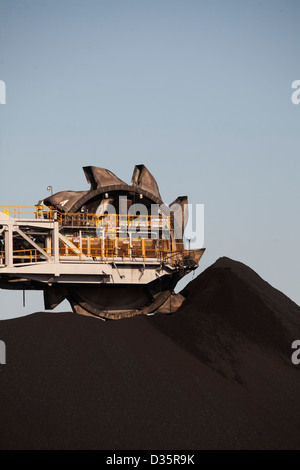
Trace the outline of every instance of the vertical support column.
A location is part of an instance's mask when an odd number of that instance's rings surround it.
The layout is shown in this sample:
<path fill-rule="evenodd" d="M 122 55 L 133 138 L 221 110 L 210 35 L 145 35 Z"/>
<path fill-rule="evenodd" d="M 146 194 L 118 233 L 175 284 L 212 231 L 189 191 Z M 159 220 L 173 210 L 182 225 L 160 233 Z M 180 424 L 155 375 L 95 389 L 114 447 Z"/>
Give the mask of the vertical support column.
<path fill-rule="evenodd" d="M 46 251 L 48 255 L 52 256 L 52 240 L 51 236 L 48 236 L 47 234 L 46 241 Z"/>
<path fill-rule="evenodd" d="M 91 238 L 89 237 L 87 237 L 87 256 L 90 257 L 91 255 Z"/>
<path fill-rule="evenodd" d="M 104 259 L 105 255 L 105 239 L 104 228 L 102 231 L 102 250 L 101 257 L 103 257 Z"/>
<path fill-rule="evenodd" d="M 82 261 L 82 232 L 80 229 L 79 234 L 79 247 L 80 253 L 79 255 L 81 263 Z"/>
<path fill-rule="evenodd" d="M 5 230 L 4 238 L 5 244 L 5 265 L 8 267 L 13 267 L 13 226 L 9 224 Z"/>
<path fill-rule="evenodd" d="M 59 224 L 57 220 L 55 220 L 53 224 L 52 241 L 52 248 L 53 252 L 52 254 L 54 259 L 54 263 L 57 264 L 59 263 Z"/>
<path fill-rule="evenodd" d="M 131 259 L 132 257 L 132 239 L 131 232 L 129 232 L 129 252 L 128 254 Z"/>

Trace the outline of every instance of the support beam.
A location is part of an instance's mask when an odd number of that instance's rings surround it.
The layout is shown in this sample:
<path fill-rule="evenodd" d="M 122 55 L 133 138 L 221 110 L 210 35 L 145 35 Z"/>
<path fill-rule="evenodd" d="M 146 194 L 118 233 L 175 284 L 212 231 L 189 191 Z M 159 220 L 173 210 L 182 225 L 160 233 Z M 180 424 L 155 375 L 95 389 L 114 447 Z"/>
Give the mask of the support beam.
<path fill-rule="evenodd" d="M 59 263 L 60 259 L 59 258 L 59 238 L 60 234 L 59 233 L 59 225 L 58 221 L 55 221 L 54 224 L 52 234 L 52 246 L 54 262 L 55 264 Z"/>
<path fill-rule="evenodd" d="M 10 268 L 13 267 L 13 229 L 12 225 L 8 225 L 5 229 L 4 235 L 5 249 L 5 263 L 6 267 Z"/>

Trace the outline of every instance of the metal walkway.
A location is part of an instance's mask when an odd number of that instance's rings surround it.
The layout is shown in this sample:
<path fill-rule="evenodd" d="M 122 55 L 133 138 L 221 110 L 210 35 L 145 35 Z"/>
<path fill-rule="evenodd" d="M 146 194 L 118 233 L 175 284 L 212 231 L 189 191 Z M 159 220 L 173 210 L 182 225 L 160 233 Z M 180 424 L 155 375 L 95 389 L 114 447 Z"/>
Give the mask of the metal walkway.
<path fill-rule="evenodd" d="M 171 221 L 169 217 L 163 216 L 158 217 L 111 214 L 98 215 L 85 213 L 63 214 L 44 206 L 0 206 L 0 277 L 9 279 L 20 278 L 35 280 L 39 282 L 86 283 L 147 283 L 154 277 L 160 277 L 172 271 L 197 264 L 199 259 L 199 250 L 189 250 L 187 244 L 172 241 L 166 237 L 170 232 Z M 140 269 L 131 269 L 135 266 Z"/>

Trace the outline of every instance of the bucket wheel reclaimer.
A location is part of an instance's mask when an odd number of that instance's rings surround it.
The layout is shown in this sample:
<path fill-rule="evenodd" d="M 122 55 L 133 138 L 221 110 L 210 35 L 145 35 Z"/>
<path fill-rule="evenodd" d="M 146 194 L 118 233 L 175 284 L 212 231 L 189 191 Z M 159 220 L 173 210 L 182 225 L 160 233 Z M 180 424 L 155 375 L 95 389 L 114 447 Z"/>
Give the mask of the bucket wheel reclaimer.
<path fill-rule="evenodd" d="M 53 195 L 40 202 L 37 207 L 49 207 L 50 217 L 56 222 L 57 230 L 56 239 L 48 237 L 48 256 L 45 246 L 46 228 L 33 233 L 31 228 L 14 229 L 13 241 L 14 251 L 11 255 L 7 254 L 7 248 L 3 257 L 8 264 L 1 272 L 10 274 L 1 276 L 0 266 L 0 288 L 39 289 L 44 291 L 45 306 L 47 310 L 55 308 L 65 299 L 69 301 L 75 313 L 108 319 L 121 319 L 143 314 L 164 313 L 173 313 L 179 308 L 184 299 L 181 295 L 174 293 L 175 286 L 185 275 L 197 268 L 205 249 L 191 250 L 183 244 L 183 235 L 187 220 L 187 197 L 178 197 L 170 206 L 166 206 L 162 200 L 156 180 L 144 165 L 136 165 L 134 170 L 130 186 L 107 169 L 91 166 L 83 169 L 91 189 L 84 191 L 63 191 Z M 38 256 L 45 255 L 50 263 L 55 258 L 57 275 L 47 276 L 43 275 L 46 263 L 32 274 L 29 266 L 27 272 L 24 265 L 31 265 L 25 257 L 27 250 L 26 241 L 37 248 Z M 12 276 L 15 258 L 22 266 L 23 278 Z M 24 254 L 24 260 L 13 254 L 17 252 Z M 10 235 L 6 234 L 2 241 L 3 245 Z M 56 258 L 53 253 L 56 247 Z"/>

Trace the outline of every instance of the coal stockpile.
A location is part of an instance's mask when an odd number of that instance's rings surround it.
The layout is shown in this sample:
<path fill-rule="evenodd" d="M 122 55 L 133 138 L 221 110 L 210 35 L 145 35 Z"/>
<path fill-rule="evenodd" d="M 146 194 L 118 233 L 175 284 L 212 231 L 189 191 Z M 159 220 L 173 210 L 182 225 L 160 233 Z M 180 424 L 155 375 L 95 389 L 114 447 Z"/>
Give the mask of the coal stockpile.
<path fill-rule="evenodd" d="M 72 313 L 38 313 L 24 318 L 2 321 L 0 325 L 0 338 L 6 344 L 6 364 L 0 365 L 0 449 L 95 449 L 118 450 L 283 449 L 300 449 L 300 408 L 298 404 L 300 393 L 299 368 L 291 363 L 291 343 L 300 337 L 300 307 L 263 280 L 247 266 L 227 258 L 221 258 L 189 284 L 182 292 L 186 299 L 180 309 L 173 315 L 159 315 L 104 322 L 90 317 L 78 316 Z"/>

